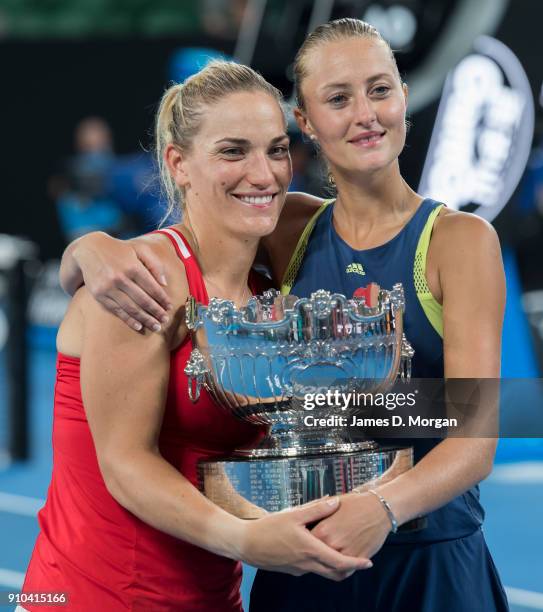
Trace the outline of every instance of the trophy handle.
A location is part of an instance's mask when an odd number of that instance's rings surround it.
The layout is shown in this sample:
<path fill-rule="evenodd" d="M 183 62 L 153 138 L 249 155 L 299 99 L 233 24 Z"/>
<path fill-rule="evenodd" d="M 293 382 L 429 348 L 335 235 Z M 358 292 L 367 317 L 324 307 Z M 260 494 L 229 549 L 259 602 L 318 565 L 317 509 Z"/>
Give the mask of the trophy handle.
<path fill-rule="evenodd" d="M 404 382 L 409 382 L 411 378 L 411 365 L 415 352 L 412 346 L 407 339 L 404 332 L 403 320 L 405 312 L 405 302 L 403 286 L 399 283 L 394 285 L 390 295 L 392 306 L 392 311 L 395 321 L 395 330 L 397 339 L 396 350 L 396 357 L 394 366 L 395 376 Z M 392 379 L 388 382 L 392 383 Z"/>
<path fill-rule="evenodd" d="M 409 382 L 411 378 L 411 369 L 412 359 L 415 352 L 411 345 L 406 338 L 405 334 L 402 334 L 401 353 L 401 358 L 399 375 L 402 381 Z"/>
<path fill-rule="evenodd" d="M 188 394 L 191 401 L 195 404 L 199 399 L 203 383 L 204 385 L 205 378 L 209 373 L 203 354 L 197 349 L 193 349 L 185 367 L 184 371 L 188 379 Z"/>

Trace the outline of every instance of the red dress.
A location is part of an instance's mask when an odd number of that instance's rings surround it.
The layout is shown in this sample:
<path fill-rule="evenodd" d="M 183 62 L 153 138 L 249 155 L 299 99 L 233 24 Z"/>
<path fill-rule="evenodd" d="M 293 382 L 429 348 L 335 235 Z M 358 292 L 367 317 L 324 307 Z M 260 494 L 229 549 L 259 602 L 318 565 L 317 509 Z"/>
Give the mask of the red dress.
<path fill-rule="evenodd" d="M 159 531 L 138 519 L 114 500 L 104 484 L 81 397 L 79 359 L 58 354 L 55 393 L 53 435 L 53 470 L 46 503 L 37 516 L 41 528 L 26 575 L 23 592 L 67 592 L 69 600 L 67 607 L 21 604 L 31 612 L 59 611 L 140 612 L 238 612 L 242 610 L 240 594 L 241 563 L 214 554 Z M 171 368 L 167 401 L 159 443 L 162 456 L 182 473 L 192 484 L 197 485 L 196 465 L 199 459 L 222 455 L 261 437 L 262 429 L 236 420 L 216 405 L 204 389 L 196 405 L 189 401 L 184 367 L 193 346 L 188 337 L 171 355 Z M 165 230 L 185 266 L 190 292 L 199 302 L 208 303 L 208 297 L 196 259 L 185 242 L 172 230 Z"/>

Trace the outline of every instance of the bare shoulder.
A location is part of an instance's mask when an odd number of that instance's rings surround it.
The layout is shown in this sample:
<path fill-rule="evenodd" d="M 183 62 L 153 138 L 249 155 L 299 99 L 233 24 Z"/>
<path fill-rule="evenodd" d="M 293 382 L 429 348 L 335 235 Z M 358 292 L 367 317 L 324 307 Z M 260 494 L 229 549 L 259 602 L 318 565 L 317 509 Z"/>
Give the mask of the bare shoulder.
<path fill-rule="evenodd" d="M 285 205 L 281 214 L 280 221 L 291 222 L 300 219 L 304 220 L 307 224 L 309 220 L 325 201 L 325 200 L 316 196 L 302 192 L 291 192 L 287 194 Z"/>
<path fill-rule="evenodd" d="M 457 258 L 463 254 L 472 254 L 490 249 L 494 252 L 500 250 L 499 241 L 497 234 L 493 226 L 485 220 L 473 214 L 444 208 L 436 220 L 432 237 L 432 245 L 436 254 L 442 253 L 446 254 L 455 253 Z"/>
<path fill-rule="evenodd" d="M 263 239 L 264 243 L 267 247 L 276 243 L 282 242 L 290 237 L 295 236 L 298 238 L 307 223 L 319 208 L 325 200 L 305 193 L 297 192 L 292 192 L 288 194 L 276 227 L 274 231 Z"/>
<path fill-rule="evenodd" d="M 454 305 L 466 302 L 475 305 L 492 304 L 497 308 L 496 321 L 501 315 L 499 309 L 503 307 L 505 296 L 505 278 L 499 240 L 496 231 L 487 221 L 473 214 L 454 211 L 446 211 L 438 217 L 430 246 L 429 254 L 433 259 L 428 278 L 429 284 L 436 299 L 454 310 Z"/>
<path fill-rule="evenodd" d="M 487 221 L 475 215 L 443 208 L 435 222 L 427 258 L 426 277 L 431 293 L 438 302 L 442 305 L 446 289 L 450 288 L 454 291 L 464 291 L 468 284 L 480 282 L 481 277 L 496 278 L 504 275 L 499 241 L 495 230 Z"/>
<path fill-rule="evenodd" d="M 300 192 L 289 192 L 286 201 L 275 229 L 271 234 L 262 239 L 262 243 L 270 258 L 276 282 L 280 282 L 300 237 L 305 227 L 312 217 L 322 205 L 325 200 L 309 194 Z"/>
<path fill-rule="evenodd" d="M 324 199 L 304 192 L 288 192 L 286 199 L 285 209 L 290 208 L 294 210 L 305 210 L 308 212 L 315 212 L 325 201 Z"/>
<path fill-rule="evenodd" d="M 189 290 L 185 267 L 181 259 L 178 255 L 170 239 L 162 233 L 153 233 L 136 237 L 131 240 L 151 250 L 156 256 L 160 258 L 164 266 L 170 299 L 175 307 L 184 305 L 189 295 Z"/>
<path fill-rule="evenodd" d="M 171 316 L 168 324 L 164 327 L 163 331 L 167 338 L 171 350 L 179 346 L 186 336 L 188 330 L 185 321 L 185 305 L 190 294 L 188 281 L 184 263 L 177 253 L 171 241 L 165 234 L 154 233 L 138 237 L 137 239 L 141 245 L 145 245 L 149 249 L 162 261 L 167 282 L 168 294 L 172 304 Z"/>

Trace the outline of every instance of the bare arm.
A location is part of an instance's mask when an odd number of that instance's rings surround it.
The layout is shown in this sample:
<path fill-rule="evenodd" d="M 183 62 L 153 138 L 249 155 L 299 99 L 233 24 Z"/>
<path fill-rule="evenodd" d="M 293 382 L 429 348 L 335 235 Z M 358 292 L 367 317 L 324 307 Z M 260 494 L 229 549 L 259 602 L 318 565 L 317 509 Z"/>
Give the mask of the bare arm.
<path fill-rule="evenodd" d="M 158 332 L 168 317 L 171 301 L 164 278 L 164 267 L 161 261 L 147 245 L 146 236 L 126 241 L 116 239 L 103 232 L 92 232 L 70 243 L 63 253 L 60 271 L 60 283 L 64 290 L 71 295 L 84 283 L 93 297 L 105 308 L 120 318 L 134 330 L 139 331 L 143 328 Z M 307 194 L 295 192 L 289 193 L 279 221 L 273 233 L 263 239 L 259 252 L 261 257 L 272 270 L 276 283 L 279 284 L 303 229 L 323 200 Z"/>
<path fill-rule="evenodd" d="M 431 245 L 436 261 L 439 286 L 443 301 L 445 378 L 498 378 L 500 373 L 501 335 L 505 297 L 505 283 L 499 243 L 493 228 L 477 217 L 454 213 L 439 220 Z M 390 481 L 375 487 L 389 503 L 399 524 L 437 509 L 488 476 L 491 470 L 497 441 L 493 438 L 449 438 L 441 442 L 410 470 Z M 315 527 L 314 533 L 336 549 L 349 554 L 361 554 L 370 557 L 381 547 L 391 526 L 386 514 L 375 496 L 367 493 L 343 496 L 341 510 Z M 486 387 L 487 394 L 481 396 L 481 404 L 491 412 L 496 404 L 495 387 Z"/>
<path fill-rule="evenodd" d="M 505 302 L 505 280 L 498 238 L 493 228 L 477 217 L 453 213 L 442 218 L 435 237 L 439 242 L 436 246 L 437 264 L 443 302 L 445 378 L 497 379 L 500 375 L 501 335 Z M 402 522 L 440 507 L 488 476 L 491 471 L 497 442 L 496 438 L 448 438 L 439 444 L 411 470 L 380 489 L 398 515 L 398 519 Z M 482 408 L 486 410 L 485 401 L 491 408 L 496 404 L 495 387 L 489 385 L 481 397 Z"/>
<path fill-rule="evenodd" d="M 77 248 L 78 243 L 83 238 L 79 238 L 70 243 L 63 252 L 59 274 L 60 284 L 64 291 L 70 295 L 73 296 L 79 287 L 81 287 L 84 283 L 83 275 L 80 267 L 74 255 L 74 252 Z M 88 234 L 90 237 L 92 234 Z"/>

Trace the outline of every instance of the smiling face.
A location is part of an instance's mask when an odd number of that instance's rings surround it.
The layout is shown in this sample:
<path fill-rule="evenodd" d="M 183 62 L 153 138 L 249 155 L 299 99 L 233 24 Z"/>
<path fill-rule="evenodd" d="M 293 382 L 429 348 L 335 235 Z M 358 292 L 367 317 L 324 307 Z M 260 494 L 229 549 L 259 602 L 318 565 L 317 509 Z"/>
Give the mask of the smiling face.
<path fill-rule="evenodd" d="M 396 161 L 404 146 L 406 133 L 405 120 L 407 89 L 402 85 L 395 64 L 385 43 L 375 37 L 352 37 L 339 40 L 323 42 L 310 51 L 305 61 L 305 77 L 300 85 L 304 103 L 304 110 L 296 109 L 295 114 L 300 128 L 311 137 L 317 140 L 334 174 L 347 175 L 376 172 L 387 168 Z"/>
<path fill-rule="evenodd" d="M 179 185 L 184 188 L 186 207 L 190 218 L 201 224 L 217 223 L 230 233 L 258 237 L 269 234 L 274 229 L 283 205 L 292 174 L 284 116 L 278 102 L 268 93 L 256 90 L 229 94 L 219 101 L 202 108 L 203 116 L 200 127 L 191 144 L 190 151 L 183 155 L 174 169 L 174 175 Z"/>

